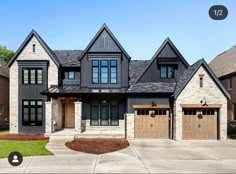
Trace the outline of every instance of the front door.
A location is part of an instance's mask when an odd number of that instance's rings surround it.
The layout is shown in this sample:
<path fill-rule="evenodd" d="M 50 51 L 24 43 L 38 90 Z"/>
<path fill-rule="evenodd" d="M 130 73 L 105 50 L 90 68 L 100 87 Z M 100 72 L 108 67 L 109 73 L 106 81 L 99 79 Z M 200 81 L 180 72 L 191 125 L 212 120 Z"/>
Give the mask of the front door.
<path fill-rule="evenodd" d="M 74 128 L 75 126 L 75 112 L 74 101 L 68 101 L 66 104 L 66 109 L 65 124 L 65 128 Z"/>

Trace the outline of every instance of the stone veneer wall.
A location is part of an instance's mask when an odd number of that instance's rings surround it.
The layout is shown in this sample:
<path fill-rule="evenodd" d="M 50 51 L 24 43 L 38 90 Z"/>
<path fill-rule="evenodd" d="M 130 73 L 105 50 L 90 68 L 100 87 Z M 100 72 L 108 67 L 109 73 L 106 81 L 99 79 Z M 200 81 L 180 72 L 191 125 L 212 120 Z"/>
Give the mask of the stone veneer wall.
<path fill-rule="evenodd" d="M 48 74 L 48 88 L 52 85 L 57 85 L 58 83 L 58 69 L 56 65 L 51 58 L 44 49 L 35 37 L 33 36 L 31 39 L 22 51 L 17 58 L 17 60 L 47 60 L 49 61 Z M 17 61 L 16 61 L 11 65 L 10 70 L 10 98 L 10 133 L 18 133 L 18 84 L 18 68 Z M 36 50 L 35 54 L 32 51 L 32 45 L 35 44 Z"/>
<path fill-rule="evenodd" d="M 174 105 L 174 124 L 175 122 L 174 131 L 174 138 L 177 140 L 182 140 L 182 108 L 179 104 L 200 104 L 200 102 L 204 97 L 207 101 L 207 104 L 222 104 L 222 106 L 220 109 L 220 127 L 219 125 L 220 131 L 220 139 L 223 140 L 227 139 L 227 99 L 218 87 L 214 82 L 205 69 L 201 66 L 178 97 Z M 199 81 L 199 74 L 204 74 L 203 81 L 203 88 L 200 88 Z"/>
<path fill-rule="evenodd" d="M 126 124 L 126 137 L 129 139 L 134 139 L 134 115 L 136 114 L 132 113 L 127 113 L 126 116 L 126 121 L 127 119 Z"/>

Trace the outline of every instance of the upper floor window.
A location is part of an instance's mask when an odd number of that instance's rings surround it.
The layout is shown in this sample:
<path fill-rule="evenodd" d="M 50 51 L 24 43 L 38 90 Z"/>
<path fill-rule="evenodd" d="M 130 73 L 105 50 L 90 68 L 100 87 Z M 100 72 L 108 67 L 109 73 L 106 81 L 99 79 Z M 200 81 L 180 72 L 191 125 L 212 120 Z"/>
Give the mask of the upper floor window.
<path fill-rule="evenodd" d="M 174 67 L 172 66 L 163 65 L 165 66 L 161 66 L 160 69 L 160 77 L 163 78 L 174 78 Z"/>
<path fill-rule="evenodd" d="M 200 77 L 200 88 L 204 87 L 203 86 L 203 77 Z"/>
<path fill-rule="evenodd" d="M 228 81 L 228 89 L 232 89 L 232 78 L 229 78 Z"/>
<path fill-rule="evenodd" d="M 34 43 L 32 46 L 32 52 L 35 53 L 36 51 L 36 45 Z"/>
<path fill-rule="evenodd" d="M 24 68 L 23 70 L 22 77 L 23 75 L 22 83 L 25 84 L 42 84 L 43 78 L 42 69 L 38 68 Z"/>
<path fill-rule="evenodd" d="M 71 71 L 69 72 L 68 73 L 68 79 L 75 79 L 75 72 Z"/>
<path fill-rule="evenodd" d="M 101 68 L 101 83 L 103 84 L 107 84 L 108 82 L 108 60 L 102 60 L 101 62 L 100 60 Z"/>
<path fill-rule="evenodd" d="M 108 84 L 108 83 L 112 84 L 116 84 L 117 82 L 117 60 L 92 60 L 92 83 L 95 84 L 100 84 L 98 83 L 104 84 Z"/>

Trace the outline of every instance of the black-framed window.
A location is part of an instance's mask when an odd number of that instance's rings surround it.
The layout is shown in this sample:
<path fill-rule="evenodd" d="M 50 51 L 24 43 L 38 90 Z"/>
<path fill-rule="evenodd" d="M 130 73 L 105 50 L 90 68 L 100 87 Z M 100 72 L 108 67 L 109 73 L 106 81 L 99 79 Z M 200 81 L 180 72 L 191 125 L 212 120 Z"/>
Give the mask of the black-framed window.
<path fill-rule="evenodd" d="M 90 125 L 93 126 L 118 126 L 119 124 L 119 105 L 118 101 L 101 100 L 99 101 L 95 101 L 91 102 L 90 107 Z"/>
<path fill-rule="evenodd" d="M 43 73 L 42 68 L 23 68 L 22 77 L 22 84 L 42 84 L 43 82 Z"/>
<path fill-rule="evenodd" d="M 116 84 L 117 82 L 117 60 L 111 60 L 110 63 L 110 83 L 112 84 Z"/>
<path fill-rule="evenodd" d="M 75 72 L 73 71 L 69 71 L 68 74 L 68 79 L 75 79 Z"/>
<path fill-rule="evenodd" d="M 202 112 L 203 115 L 215 115 L 215 110 L 211 109 L 204 109 Z"/>
<path fill-rule="evenodd" d="M 23 100 L 22 103 L 22 117 L 23 115 L 22 121 L 22 125 L 25 126 L 42 126 L 43 116 L 43 104 L 42 100 Z"/>
<path fill-rule="evenodd" d="M 236 104 L 232 104 L 232 120 L 236 120 Z"/>
<path fill-rule="evenodd" d="M 92 60 L 92 83 L 94 84 L 98 84 L 99 82 L 99 61 L 97 60 Z"/>
<path fill-rule="evenodd" d="M 92 82 L 93 84 L 97 84 L 101 83 L 102 84 L 117 84 L 117 74 L 118 68 L 117 60 L 92 60 Z"/>
<path fill-rule="evenodd" d="M 174 78 L 175 77 L 174 70 L 174 66 L 170 65 L 163 65 L 161 66 L 160 67 L 160 77 L 163 78 Z"/>
<path fill-rule="evenodd" d="M 0 115 L 3 115 L 4 110 L 3 105 L 4 104 L 0 104 Z"/>
<path fill-rule="evenodd" d="M 101 83 L 103 84 L 107 84 L 108 82 L 108 72 L 109 68 L 108 64 L 108 60 L 101 60 L 100 62 L 101 76 Z"/>

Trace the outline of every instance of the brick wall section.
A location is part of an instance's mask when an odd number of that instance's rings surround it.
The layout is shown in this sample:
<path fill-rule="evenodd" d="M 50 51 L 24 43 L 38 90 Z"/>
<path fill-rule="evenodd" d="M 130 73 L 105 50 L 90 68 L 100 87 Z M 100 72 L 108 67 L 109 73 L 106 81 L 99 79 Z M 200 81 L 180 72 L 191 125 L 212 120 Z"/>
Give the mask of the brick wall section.
<path fill-rule="evenodd" d="M 32 37 L 31 39 L 20 54 L 17 59 L 18 60 L 48 60 L 49 62 L 48 75 L 48 88 L 52 85 L 57 85 L 58 83 L 58 69 L 56 65 L 51 58 L 44 49 L 35 37 Z M 10 133 L 18 133 L 18 68 L 17 61 L 16 61 L 11 65 L 10 70 Z M 35 54 L 32 51 L 32 45 L 35 44 L 36 50 Z"/>
<path fill-rule="evenodd" d="M 174 138 L 177 140 L 182 140 L 182 109 L 180 105 L 181 104 L 200 104 L 200 101 L 204 98 L 206 99 L 208 104 L 222 104 L 222 106 L 220 109 L 220 139 L 223 140 L 227 139 L 227 99 L 203 67 L 200 67 L 199 69 L 192 78 L 189 82 L 185 88 L 178 97 L 176 101 L 174 106 L 175 110 L 174 115 L 174 121 L 176 125 L 174 127 Z M 199 74 L 204 74 L 203 81 L 203 88 L 200 88 L 199 81 Z"/>

